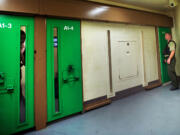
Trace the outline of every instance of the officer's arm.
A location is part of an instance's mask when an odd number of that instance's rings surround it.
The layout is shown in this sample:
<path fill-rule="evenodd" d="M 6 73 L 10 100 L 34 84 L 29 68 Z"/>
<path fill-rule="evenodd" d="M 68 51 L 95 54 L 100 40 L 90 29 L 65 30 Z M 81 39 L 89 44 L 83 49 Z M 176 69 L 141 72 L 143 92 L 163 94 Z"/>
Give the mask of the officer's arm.
<path fill-rule="evenodd" d="M 170 50 L 171 52 L 169 57 L 167 61 L 168 64 L 170 64 L 173 57 L 174 57 L 175 53 L 175 43 L 171 42 L 169 45 Z"/>
<path fill-rule="evenodd" d="M 171 62 L 172 57 L 173 58 L 175 54 L 175 50 L 174 50 L 172 51 L 171 52 L 171 53 L 167 61 L 167 64 L 170 64 Z"/>
<path fill-rule="evenodd" d="M 174 56 L 175 54 L 175 50 L 171 51 L 171 53 L 169 57 L 170 61 Z"/>

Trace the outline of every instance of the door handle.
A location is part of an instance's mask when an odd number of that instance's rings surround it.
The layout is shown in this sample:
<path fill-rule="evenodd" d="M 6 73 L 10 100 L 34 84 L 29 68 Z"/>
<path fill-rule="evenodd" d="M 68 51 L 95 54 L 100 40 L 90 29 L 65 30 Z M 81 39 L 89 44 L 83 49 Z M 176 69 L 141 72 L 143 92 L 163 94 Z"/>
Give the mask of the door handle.
<path fill-rule="evenodd" d="M 8 86 L 6 89 L 7 93 L 13 93 L 14 89 L 14 87 L 12 86 Z"/>
<path fill-rule="evenodd" d="M 14 81 L 12 80 L 15 80 L 11 78 L 7 79 L 7 81 L 5 84 L 5 74 L 2 72 L 0 72 L 0 94 L 3 94 L 8 93 L 9 94 L 14 92 Z"/>
<path fill-rule="evenodd" d="M 8 86 L 4 88 L 0 88 L 0 94 L 5 94 L 6 93 L 10 94 L 14 92 L 14 86 L 10 85 L 12 86 Z"/>
<path fill-rule="evenodd" d="M 72 77 L 74 78 L 63 79 L 63 82 L 66 83 L 72 82 L 79 81 L 79 77 Z"/>

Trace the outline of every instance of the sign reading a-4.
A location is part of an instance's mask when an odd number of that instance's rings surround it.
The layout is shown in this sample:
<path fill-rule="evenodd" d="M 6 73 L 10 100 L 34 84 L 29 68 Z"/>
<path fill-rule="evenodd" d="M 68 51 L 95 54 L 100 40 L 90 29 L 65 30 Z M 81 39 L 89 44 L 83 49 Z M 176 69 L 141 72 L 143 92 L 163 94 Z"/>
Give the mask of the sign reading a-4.
<path fill-rule="evenodd" d="M 0 23 L 0 28 L 4 28 L 2 29 L 6 28 L 11 29 L 12 28 L 12 24 L 10 23 Z"/>
<path fill-rule="evenodd" d="M 64 30 L 67 31 L 71 30 L 72 32 L 74 30 L 74 26 L 64 26 Z"/>

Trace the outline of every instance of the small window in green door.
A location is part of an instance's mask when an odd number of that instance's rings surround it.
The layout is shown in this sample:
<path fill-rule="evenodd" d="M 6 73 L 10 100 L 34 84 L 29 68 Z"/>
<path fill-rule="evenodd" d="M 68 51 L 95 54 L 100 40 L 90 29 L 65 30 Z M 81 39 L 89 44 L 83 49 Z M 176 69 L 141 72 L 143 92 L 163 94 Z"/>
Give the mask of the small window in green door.
<path fill-rule="evenodd" d="M 55 28 L 53 30 L 53 35 L 54 45 L 53 43 L 54 47 L 54 86 L 55 100 L 55 112 L 59 112 L 59 86 L 58 71 L 58 30 L 59 29 Z"/>
<path fill-rule="evenodd" d="M 25 60 L 26 56 L 25 58 L 26 52 L 26 26 L 21 26 L 20 35 L 20 123 L 22 123 L 26 121 L 26 96 L 25 81 L 25 71 L 26 67 Z"/>

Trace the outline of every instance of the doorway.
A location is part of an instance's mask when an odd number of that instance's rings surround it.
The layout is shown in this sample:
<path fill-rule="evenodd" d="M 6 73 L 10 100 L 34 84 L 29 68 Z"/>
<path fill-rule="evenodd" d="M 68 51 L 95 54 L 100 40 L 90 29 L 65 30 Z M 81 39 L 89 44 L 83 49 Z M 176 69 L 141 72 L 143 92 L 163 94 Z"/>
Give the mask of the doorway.
<path fill-rule="evenodd" d="M 162 83 L 166 83 L 170 81 L 170 79 L 168 75 L 167 65 L 168 64 L 164 63 L 164 60 L 163 51 L 167 44 L 167 41 L 165 39 L 165 34 L 167 33 L 171 33 L 171 29 L 166 27 L 159 27 L 158 29 L 159 41 L 160 55 L 161 70 L 161 73 Z"/>

